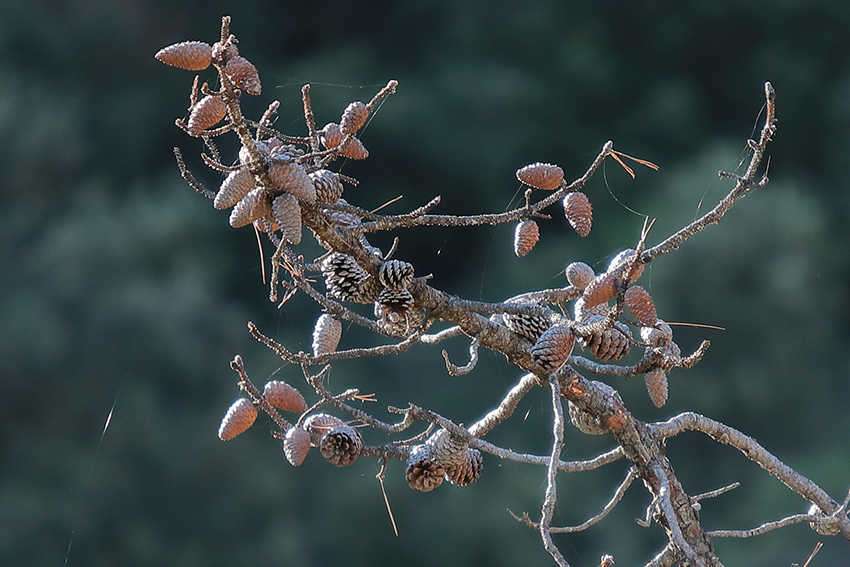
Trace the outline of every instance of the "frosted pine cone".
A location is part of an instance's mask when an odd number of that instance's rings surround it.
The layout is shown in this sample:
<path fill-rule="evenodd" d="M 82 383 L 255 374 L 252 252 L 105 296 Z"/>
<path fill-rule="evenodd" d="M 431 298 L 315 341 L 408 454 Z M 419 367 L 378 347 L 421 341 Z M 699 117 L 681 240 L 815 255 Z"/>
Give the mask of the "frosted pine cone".
<path fill-rule="evenodd" d="M 673 334 L 672 329 L 667 323 L 660 319 L 658 319 L 655 325 L 651 327 L 641 327 L 640 332 L 641 340 L 648 345 L 654 347 L 671 347 Z"/>
<path fill-rule="evenodd" d="M 657 321 L 657 315 L 654 303 L 648 292 L 641 286 L 635 285 L 628 288 L 625 294 L 625 306 L 634 317 L 643 325 L 653 327 Z"/>
<path fill-rule="evenodd" d="M 260 187 L 256 187 L 250 191 L 235 205 L 231 213 L 229 220 L 230 225 L 235 228 L 240 228 L 268 215 L 272 209 L 271 198 L 264 188 Z"/>
<path fill-rule="evenodd" d="M 293 466 L 298 466 L 302 464 L 309 450 L 311 444 L 310 435 L 306 430 L 300 428 L 292 427 L 287 432 L 282 444 L 285 455 L 289 463 Z"/>
<path fill-rule="evenodd" d="M 240 398 L 233 403 L 227 411 L 221 422 L 218 432 L 218 436 L 221 440 L 226 441 L 235 437 L 247 430 L 256 420 L 258 413 L 256 408 L 251 401 L 245 398 Z"/>
<path fill-rule="evenodd" d="M 197 102 L 192 109 L 187 124 L 187 131 L 193 136 L 200 136 L 204 131 L 218 123 L 225 118 L 227 111 L 226 105 L 222 99 L 216 96 L 207 95 Z"/>
<path fill-rule="evenodd" d="M 155 58 L 163 63 L 183 69 L 194 71 L 198 71 L 206 69 L 211 63 L 212 46 L 206 43 L 198 41 L 187 41 L 167 46 L 156 53 Z"/>
<path fill-rule="evenodd" d="M 564 172 L 559 166 L 551 164 L 538 162 L 523 167 L 516 172 L 517 179 L 523 183 L 532 187 L 545 190 L 554 190 L 559 187 L 564 177 Z"/>
<path fill-rule="evenodd" d="M 631 337 L 631 333 L 628 327 L 616 320 L 613 327 L 604 331 L 594 333 L 590 335 L 578 338 L 580 343 L 584 349 L 590 350 L 597 359 L 603 362 L 621 359 L 629 353 L 629 346 Z M 583 322 L 590 323 L 602 321 L 604 317 L 599 315 L 592 315 Z"/>
<path fill-rule="evenodd" d="M 530 219 L 521 221 L 516 225 L 514 239 L 514 248 L 515 254 L 519 257 L 523 257 L 532 249 L 539 239 L 539 228 L 536 222 Z"/>
<path fill-rule="evenodd" d="M 282 232 L 282 239 L 294 245 L 298 245 L 301 241 L 302 237 L 301 208 L 295 196 L 284 193 L 275 197 L 272 203 L 272 217 Z"/>
<path fill-rule="evenodd" d="M 446 468 L 459 465 L 463 462 L 468 444 L 465 440 L 452 436 L 446 429 L 440 429 L 428 438 L 425 443 L 429 448 L 432 461 Z"/>
<path fill-rule="evenodd" d="M 346 424 L 343 424 L 329 431 L 321 438 L 319 447 L 322 454 L 326 460 L 339 467 L 350 465 L 356 460 L 362 450 L 363 444 L 362 437 L 359 431 Z"/>
<path fill-rule="evenodd" d="M 263 396 L 268 403 L 277 408 L 294 413 L 302 413 L 309 409 L 302 394 L 294 387 L 283 381 L 271 380 L 266 383 L 264 387 Z"/>
<path fill-rule="evenodd" d="M 384 287 L 395 290 L 406 289 L 412 280 L 414 275 L 414 268 L 410 263 L 399 260 L 388 260 L 382 264 L 379 273 L 379 280 Z"/>
<path fill-rule="evenodd" d="M 347 144 L 344 149 L 340 151 L 340 155 L 344 157 L 356 160 L 363 160 L 367 158 L 369 154 L 369 152 L 360 140 L 356 137 L 352 137 Z"/>
<path fill-rule="evenodd" d="M 249 94 L 254 95 L 261 95 L 262 88 L 258 72 L 255 66 L 242 56 L 234 56 L 229 59 L 225 67 L 225 72 L 235 86 L 242 89 Z"/>
<path fill-rule="evenodd" d="M 566 195 L 563 200 L 563 206 L 566 218 L 579 236 L 585 237 L 589 234 L 592 224 L 592 207 L 587 196 L 582 192 L 571 192 Z"/>
<path fill-rule="evenodd" d="M 325 312 L 318 318 L 315 325 L 312 338 L 312 349 L 313 355 L 317 357 L 329 353 L 335 352 L 341 338 L 342 328 L 342 323 Z"/>
<path fill-rule="evenodd" d="M 626 271 L 629 267 L 636 253 L 635 249 L 626 249 L 617 254 L 612 260 L 607 268 L 607 272 L 611 274 L 615 274 L 619 277 L 623 277 Z M 644 268 L 644 264 L 638 263 L 635 267 L 629 282 L 629 284 L 632 284 L 639 279 L 643 272 Z"/>
<path fill-rule="evenodd" d="M 334 203 L 340 199 L 343 193 L 343 187 L 339 179 L 339 174 L 326 169 L 321 169 L 308 174 L 314 186 L 317 200 L 328 203 Z"/>
<path fill-rule="evenodd" d="M 446 468 L 445 477 L 449 482 L 458 486 L 466 486 L 474 482 L 479 478 L 483 465 L 483 461 L 481 453 L 477 449 L 467 448 L 463 460 L 460 464 Z"/>
<path fill-rule="evenodd" d="M 430 449 L 427 445 L 423 444 L 411 447 L 409 456 L 407 462 L 405 477 L 410 487 L 423 492 L 428 492 L 438 487 L 443 481 L 446 470 L 431 459 Z"/>
<path fill-rule="evenodd" d="M 615 296 L 617 295 L 616 280 L 616 274 L 606 273 L 597 275 L 584 290 L 581 300 L 583 301 L 583 308 L 588 309 L 600 304 L 606 303 Z"/>
<path fill-rule="evenodd" d="M 321 142 L 326 149 L 334 149 L 340 145 L 345 135 L 342 132 L 338 124 L 334 123 L 328 123 L 319 131 Z"/>
<path fill-rule="evenodd" d="M 360 101 L 356 101 L 349 104 L 343 113 L 341 119 L 339 126 L 340 130 L 343 134 L 354 134 L 364 125 L 368 117 L 369 112 L 365 104 Z"/>
<path fill-rule="evenodd" d="M 609 312 L 609 307 L 607 303 L 599 304 L 589 308 L 584 306 L 583 298 L 579 298 L 574 304 L 574 312 L 576 322 L 586 323 L 590 317 L 594 315 L 598 315 L 603 318 L 607 316 Z"/>
<path fill-rule="evenodd" d="M 540 337 L 551 325 L 548 317 L 543 315 L 534 315 L 503 313 L 502 320 L 505 326 L 513 332 L 527 339 L 534 344 Z M 520 305 L 520 304 L 508 301 L 513 305 Z M 535 304 L 527 304 L 530 306 L 538 306 Z"/>
<path fill-rule="evenodd" d="M 360 303 L 367 304 L 376 302 L 383 288 L 382 285 L 376 277 L 369 276 L 363 283 L 359 291 L 351 300 Z"/>
<path fill-rule="evenodd" d="M 342 420 L 332 415 L 325 413 L 316 413 L 310 415 L 303 421 L 302 426 L 311 436 L 311 444 L 318 447 L 323 436 L 330 431 L 344 424 Z"/>
<path fill-rule="evenodd" d="M 344 300 L 353 300 L 359 295 L 362 285 L 370 277 L 357 263 L 352 256 L 341 253 L 332 253 L 322 262 L 322 271 L 325 278 L 325 284 L 330 296 Z"/>
<path fill-rule="evenodd" d="M 587 264 L 583 262 L 572 262 L 565 268 L 565 274 L 568 282 L 576 288 L 580 290 L 584 290 L 588 286 L 595 276 L 593 269 Z"/>
<path fill-rule="evenodd" d="M 656 407 L 660 408 L 665 404 L 668 396 L 668 381 L 666 373 L 662 368 L 653 368 L 645 374 L 645 383 L 650 397 Z"/>
<path fill-rule="evenodd" d="M 215 208 L 221 210 L 234 206 L 239 201 L 246 196 L 251 189 L 256 185 L 252 174 L 244 167 L 229 173 L 222 183 L 216 195 L 213 203 Z"/>
<path fill-rule="evenodd" d="M 570 355 L 574 346 L 575 336 L 569 326 L 564 324 L 560 324 L 552 327 L 542 334 L 530 351 L 532 361 L 539 365 L 547 372 L 555 372 L 564 366 Z"/>

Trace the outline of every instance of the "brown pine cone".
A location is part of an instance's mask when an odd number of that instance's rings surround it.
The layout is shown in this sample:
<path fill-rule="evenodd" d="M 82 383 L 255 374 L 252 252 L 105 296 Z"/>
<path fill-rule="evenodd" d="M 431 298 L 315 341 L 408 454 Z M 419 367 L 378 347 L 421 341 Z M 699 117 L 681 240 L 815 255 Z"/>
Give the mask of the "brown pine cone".
<path fill-rule="evenodd" d="M 619 360 L 629 353 L 630 340 L 632 336 L 628 327 L 616 320 L 613 327 L 601 332 L 594 333 L 588 336 L 580 337 L 579 341 L 583 348 L 590 350 L 597 359 L 603 362 L 607 362 L 611 360 Z M 596 315 L 592 315 L 583 322 L 591 323 L 603 320 L 604 316 Z"/>
<path fill-rule="evenodd" d="M 343 193 L 343 187 L 338 174 L 326 169 L 321 169 L 308 174 L 314 186 L 317 200 L 328 203 L 335 203 L 340 199 Z"/>
<path fill-rule="evenodd" d="M 329 353 L 335 352 L 341 338 L 342 328 L 342 323 L 325 312 L 317 320 L 314 328 L 312 340 L 312 349 L 313 355 L 317 357 Z"/>
<path fill-rule="evenodd" d="M 339 146 L 345 136 L 342 132 L 338 124 L 334 123 L 327 123 L 319 132 L 322 145 L 327 149 L 333 149 Z"/>
<path fill-rule="evenodd" d="M 513 332 L 527 339 L 534 344 L 540 337 L 551 325 L 548 317 L 543 315 L 534 315 L 502 313 L 502 321 L 505 326 Z M 507 301 L 512 305 L 522 305 L 519 303 L 513 302 Z M 537 304 L 527 304 L 531 307 L 540 305 Z"/>
<path fill-rule="evenodd" d="M 322 264 L 322 272 L 325 278 L 325 283 L 329 296 L 344 300 L 355 301 L 360 294 L 362 285 L 370 276 L 363 270 L 352 256 L 341 253 L 333 253 L 326 257 Z"/>
<path fill-rule="evenodd" d="M 568 193 L 564 198 L 562 202 L 566 218 L 570 224 L 580 237 L 585 237 L 589 234 L 592 224 L 592 207 L 586 194 L 580 191 Z"/>
<path fill-rule="evenodd" d="M 251 401 L 246 398 L 239 398 L 230 406 L 221 422 L 218 432 L 218 437 L 224 441 L 232 439 L 247 430 L 256 420 L 258 413 L 257 409 Z"/>
<path fill-rule="evenodd" d="M 317 198 L 317 194 L 312 181 L 303 165 L 287 157 L 278 157 L 282 154 L 273 151 L 271 154 L 271 162 L 268 168 L 269 176 L 275 187 L 281 191 L 292 195 L 307 202 L 315 202 Z"/>
<path fill-rule="evenodd" d="M 514 248 L 515 254 L 519 257 L 526 256 L 539 240 L 539 228 L 536 222 L 530 219 L 526 219 L 516 224 L 514 239 Z"/>
<path fill-rule="evenodd" d="M 340 130 L 343 134 L 354 134 L 364 125 L 368 117 L 369 112 L 365 104 L 360 101 L 355 101 L 348 105 L 342 115 L 339 126 Z"/>
<path fill-rule="evenodd" d="M 309 450 L 311 444 L 310 439 L 310 434 L 305 430 L 300 428 L 292 427 L 287 432 L 282 444 L 285 455 L 289 463 L 293 466 L 299 466 L 304 460 Z"/>
<path fill-rule="evenodd" d="M 645 373 L 645 383 L 650 397 L 656 407 L 660 408 L 665 404 L 668 396 L 668 381 L 666 372 L 661 368 L 654 368 Z"/>
<path fill-rule="evenodd" d="M 224 119 L 227 113 L 227 108 L 223 100 L 217 96 L 207 95 L 200 99 L 193 107 L 190 113 L 187 124 L 187 129 L 190 135 L 194 136 L 198 136 Z"/>
<path fill-rule="evenodd" d="M 221 210 L 232 207 L 243 198 L 247 195 L 250 190 L 254 188 L 255 182 L 253 176 L 247 168 L 241 168 L 229 173 L 222 183 L 216 195 L 213 203 L 215 208 Z"/>
<path fill-rule="evenodd" d="M 391 289 L 398 290 L 407 288 L 414 276 L 414 268 L 410 263 L 395 259 L 384 262 L 381 266 L 379 273 L 379 280 L 384 287 Z"/>
<path fill-rule="evenodd" d="M 559 166 L 551 164 L 537 162 L 523 167 L 516 172 L 517 179 L 523 183 L 532 187 L 545 190 L 554 190 L 559 187 L 564 177 L 564 172 Z"/>
<path fill-rule="evenodd" d="M 467 486 L 475 481 L 479 478 L 483 465 L 483 461 L 481 453 L 477 449 L 467 448 L 463 460 L 460 464 L 446 468 L 445 477 L 449 482 L 458 486 Z"/>
<path fill-rule="evenodd" d="M 576 288 L 583 291 L 593 280 L 595 276 L 593 269 L 587 264 L 583 262 L 572 262 L 565 268 L 565 274 L 568 282 Z"/>
<path fill-rule="evenodd" d="M 321 438 L 319 446 L 321 452 L 326 460 L 339 467 L 350 465 L 357 459 L 363 446 L 362 436 L 359 431 L 346 424 L 342 424 L 329 431 Z"/>
<path fill-rule="evenodd" d="M 262 218 L 271 213 L 272 207 L 271 198 L 264 188 L 260 187 L 256 187 L 250 191 L 234 206 L 229 219 L 229 224 L 236 229 L 247 225 L 258 219 Z"/>
<path fill-rule="evenodd" d="M 542 334 L 530 351 L 532 361 L 539 365 L 547 372 L 555 372 L 561 368 L 567 361 L 572 351 L 575 341 L 575 336 L 569 326 L 564 324 L 552 326 Z"/>
<path fill-rule="evenodd" d="M 262 88 L 258 72 L 255 66 L 242 56 L 234 56 L 229 59 L 225 67 L 225 72 L 234 85 L 249 94 L 254 95 L 261 95 Z"/>
<path fill-rule="evenodd" d="M 272 202 L 272 217 L 278 228 L 282 233 L 282 239 L 294 245 L 298 245 L 301 241 L 302 237 L 301 208 L 296 197 L 287 193 L 283 193 L 274 198 Z"/>
<path fill-rule="evenodd" d="M 654 327 L 657 321 L 657 315 L 654 303 L 648 292 L 642 286 L 634 285 L 627 289 L 625 293 L 625 306 L 635 317 L 641 324 L 650 327 Z"/>
<path fill-rule="evenodd" d="M 308 408 L 305 400 L 302 394 L 294 387 L 283 381 L 272 380 L 265 383 L 263 394 L 265 400 L 274 407 L 299 414 L 305 412 Z"/>
<path fill-rule="evenodd" d="M 211 63 L 212 46 L 206 43 L 198 41 L 187 41 L 167 46 L 156 53 L 155 58 L 161 62 L 166 64 L 187 70 L 198 71 L 206 69 Z"/>
<path fill-rule="evenodd" d="M 314 413 L 307 417 L 300 426 L 309 433 L 311 437 L 311 444 L 318 447 L 323 436 L 330 431 L 344 424 L 343 421 L 335 416 L 325 413 Z"/>
<path fill-rule="evenodd" d="M 410 487 L 423 492 L 428 492 L 438 487 L 444 480 L 445 469 L 431 459 L 430 450 L 427 445 L 424 444 L 411 447 L 409 456 L 407 460 L 407 465 L 405 477 Z"/>
<path fill-rule="evenodd" d="M 617 280 L 616 274 L 606 272 L 598 275 L 591 281 L 585 289 L 581 298 L 583 305 L 583 309 L 589 309 L 597 305 L 606 303 L 611 299 L 617 295 L 617 289 L 615 284 Z"/>

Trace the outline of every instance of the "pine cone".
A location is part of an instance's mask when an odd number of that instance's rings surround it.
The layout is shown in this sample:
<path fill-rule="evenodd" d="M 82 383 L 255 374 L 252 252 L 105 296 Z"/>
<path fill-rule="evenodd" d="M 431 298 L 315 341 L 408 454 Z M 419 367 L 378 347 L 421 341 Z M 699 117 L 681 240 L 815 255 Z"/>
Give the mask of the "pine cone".
<path fill-rule="evenodd" d="M 345 136 L 342 132 L 338 124 L 334 123 L 328 123 L 319 131 L 321 142 L 326 149 L 333 149 L 339 146 Z"/>
<path fill-rule="evenodd" d="M 586 194 L 582 192 L 578 191 L 569 193 L 565 196 L 562 202 L 566 218 L 579 236 L 584 237 L 588 236 L 592 225 L 592 206 Z"/>
<path fill-rule="evenodd" d="M 255 184 L 253 176 L 247 168 L 241 168 L 229 173 L 222 183 L 215 197 L 213 205 L 217 209 L 222 210 L 233 206 L 248 194 Z"/>
<path fill-rule="evenodd" d="M 369 276 L 357 263 L 352 256 L 341 253 L 332 253 L 322 262 L 322 270 L 329 295 L 342 300 L 354 300 L 359 294 L 362 286 Z"/>
<path fill-rule="evenodd" d="M 590 350 L 597 359 L 603 362 L 621 359 L 629 353 L 629 342 L 632 336 L 628 327 L 616 320 L 613 327 L 601 332 L 594 333 L 588 336 L 580 337 L 579 341 L 583 348 Z M 592 315 L 583 322 L 588 323 L 592 323 L 597 321 L 601 321 L 604 317 L 599 315 Z"/>
<path fill-rule="evenodd" d="M 368 158 L 369 152 L 360 140 L 356 137 L 352 137 L 345 147 L 340 153 L 341 156 L 356 160 L 362 160 Z"/>
<path fill-rule="evenodd" d="M 654 368 L 645 373 L 645 383 L 650 397 L 656 407 L 660 408 L 665 404 L 668 396 L 668 381 L 666 373 L 662 368 Z"/>
<path fill-rule="evenodd" d="M 192 109 L 187 124 L 187 129 L 190 135 L 197 137 L 209 128 L 215 125 L 225 118 L 227 111 L 226 105 L 222 99 L 216 96 L 208 95 L 198 101 Z"/>
<path fill-rule="evenodd" d="M 301 241 L 302 237 L 301 208 L 296 197 L 290 194 L 285 193 L 277 196 L 272 202 L 272 217 L 282 232 L 282 239 L 294 245 L 298 245 Z"/>
<path fill-rule="evenodd" d="M 311 442 L 310 434 L 305 430 L 300 428 L 292 427 L 287 432 L 282 444 L 285 455 L 289 463 L 293 466 L 298 466 L 302 464 L 309 450 Z"/>
<path fill-rule="evenodd" d="M 359 431 L 346 424 L 342 424 L 329 431 L 321 438 L 319 447 L 322 454 L 326 460 L 339 467 L 350 465 L 357 459 L 363 446 L 362 436 Z"/>
<path fill-rule="evenodd" d="M 323 436 L 330 431 L 345 424 L 342 420 L 332 415 L 325 413 L 315 413 L 307 417 L 300 426 L 310 434 L 311 438 L 311 444 L 318 447 Z"/>
<path fill-rule="evenodd" d="M 672 329 L 667 323 L 660 319 L 658 319 L 655 325 L 651 327 L 641 327 L 640 332 L 641 340 L 648 345 L 654 347 L 671 347 L 673 335 Z"/>
<path fill-rule="evenodd" d="M 315 202 L 317 198 L 317 194 L 314 186 L 304 166 L 287 157 L 281 157 L 280 153 L 272 152 L 271 155 L 272 160 L 268 168 L 269 175 L 275 187 L 282 191 L 292 195 L 307 202 Z"/>
<path fill-rule="evenodd" d="M 235 228 L 239 228 L 247 225 L 258 219 L 262 218 L 272 212 L 271 198 L 264 188 L 260 187 L 256 187 L 250 191 L 235 205 L 231 213 L 229 220 L 230 225 Z"/>
<path fill-rule="evenodd" d="M 523 257 L 532 249 L 539 239 L 539 228 L 536 222 L 530 219 L 526 219 L 516 224 L 514 239 L 514 248 L 515 254 L 519 257 Z"/>
<path fill-rule="evenodd" d="M 617 278 L 615 274 L 606 272 L 596 276 L 585 289 L 582 296 L 583 305 L 583 309 L 588 309 L 600 304 L 606 303 L 615 296 L 617 295 L 617 289 L 615 283 Z"/>
<path fill-rule="evenodd" d="M 330 315 L 325 313 L 320 316 L 317 320 L 313 331 L 312 348 L 313 355 L 317 357 L 326 354 L 335 352 L 341 338 L 342 328 L 342 323 Z"/>
<path fill-rule="evenodd" d="M 167 46 L 156 53 L 155 58 L 163 63 L 186 70 L 197 71 L 203 70 L 210 66 L 211 62 L 212 46 L 206 43 L 198 41 L 187 41 Z"/>
<path fill-rule="evenodd" d="M 225 72 L 234 85 L 249 94 L 254 95 L 261 95 L 262 88 L 258 72 L 255 66 L 242 56 L 234 56 L 229 59 L 225 67 Z"/>
<path fill-rule="evenodd" d="M 527 339 L 530 343 L 535 343 L 540 337 L 551 325 L 548 317 L 543 315 L 534 315 L 503 313 L 502 320 L 505 326 L 513 332 Z M 507 301 L 512 305 L 521 305 L 523 304 Z M 534 304 L 526 304 L 530 307 L 540 305 Z"/>
<path fill-rule="evenodd" d="M 657 321 L 657 315 L 654 303 L 648 292 L 641 286 L 635 285 L 628 288 L 625 294 L 625 306 L 635 317 L 641 324 L 653 328 Z"/>
<path fill-rule="evenodd" d="M 576 337 L 568 325 L 561 324 L 551 327 L 542 334 L 530 351 L 532 361 L 540 366 L 547 372 L 556 372 L 566 363 L 572 351 Z"/>
<path fill-rule="evenodd" d="M 441 428 L 427 439 L 425 443 L 428 447 L 430 452 L 430 457 L 433 462 L 447 468 L 460 465 L 464 460 L 468 444 L 465 440 L 453 436 L 446 430 Z"/>
<path fill-rule="evenodd" d="M 218 433 L 218 437 L 224 441 L 232 439 L 247 430 L 256 420 L 258 413 L 256 408 L 251 401 L 246 398 L 239 398 L 230 406 L 221 422 Z"/>
<path fill-rule="evenodd" d="M 343 193 L 343 187 L 338 174 L 326 169 L 321 169 L 308 174 L 315 190 L 317 200 L 328 203 L 335 203 L 340 199 Z"/>
<path fill-rule="evenodd" d="M 272 380 L 265 383 L 263 394 L 265 400 L 274 407 L 287 411 L 297 413 L 302 413 L 309 409 L 302 394 L 294 387 L 283 381 Z"/>
<path fill-rule="evenodd" d="M 472 483 L 477 481 L 483 467 L 483 461 L 481 453 L 477 449 L 467 448 L 462 462 L 455 466 L 446 467 L 445 478 L 450 482 L 458 486 L 467 486 Z"/>
<path fill-rule="evenodd" d="M 445 469 L 431 460 L 430 450 L 427 445 L 423 444 L 411 447 L 409 456 L 407 462 L 405 477 L 410 487 L 423 492 L 428 492 L 438 487 L 444 480 Z"/>
<path fill-rule="evenodd" d="M 588 286 L 595 276 L 593 269 L 587 264 L 583 262 L 572 262 L 565 268 L 565 274 L 568 282 L 576 288 L 580 290 L 584 290 Z"/>
<path fill-rule="evenodd" d="M 340 129 L 343 134 L 354 134 L 364 125 L 368 117 L 369 112 L 365 104 L 360 101 L 355 101 L 348 105 L 342 115 L 341 120 L 339 125 Z"/>
<path fill-rule="evenodd" d="M 398 290 L 405 289 L 410 283 L 414 275 L 414 267 L 409 263 L 399 260 L 388 260 L 382 264 L 379 273 L 379 279 L 382 285 L 389 289 Z"/>
<path fill-rule="evenodd" d="M 610 263 L 606 271 L 610 274 L 614 274 L 620 277 L 624 276 L 626 270 L 631 263 L 636 252 L 634 249 L 626 249 L 617 254 Z M 644 264 L 638 263 L 635 267 L 631 278 L 628 284 L 632 284 L 638 280 L 642 274 L 644 269 Z"/>
<path fill-rule="evenodd" d="M 396 337 L 407 336 L 421 324 L 424 319 L 421 309 L 414 309 L 414 296 L 406 289 L 397 289 L 385 288 L 382 289 L 374 306 L 374 314 L 391 335 Z"/>
<path fill-rule="evenodd" d="M 564 177 L 564 172 L 559 166 L 551 164 L 538 162 L 523 167 L 516 172 L 517 179 L 523 183 L 532 187 L 545 190 L 554 190 L 559 187 Z"/>

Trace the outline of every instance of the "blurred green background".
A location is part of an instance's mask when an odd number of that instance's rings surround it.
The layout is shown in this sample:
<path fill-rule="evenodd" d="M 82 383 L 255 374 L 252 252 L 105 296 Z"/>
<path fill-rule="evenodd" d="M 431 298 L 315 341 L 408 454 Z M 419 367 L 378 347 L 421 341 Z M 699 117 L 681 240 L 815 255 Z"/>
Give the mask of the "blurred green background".
<path fill-rule="evenodd" d="M 586 187 L 594 207 L 594 230 L 586 240 L 577 237 L 554 207 L 539 245 L 523 260 L 511 253 L 512 226 L 466 230 L 418 229 L 401 234 L 399 253 L 443 290 L 490 302 L 530 289 L 563 285 L 562 266 L 579 259 L 602 269 L 613 253 L 634 243 L 645 215 L 657 217 L 651 244 L 711 207 L 731 186 L 716 171 L 740 171 L 747 137 L 757 134 L 765 80 L 776 86 L 779 130 L 770 150 L 770 184 L 741 201 L 722 222 L 653 264 L 644 277 L 663 319 L 723 326 L 725 331 L 677 326 L 676 339 L 686 352 L 708 337 L 713 345 L 696 369 L 672 372 L 670 402 L 660 410 L 650 404 L 641 379 L 611 381 L 637 417 L 652 422 L 691 409 L 740 428 L 841 501 L 850 486 L 848 345 L 850 92 L 850 3 L 837 0 L 584 2 L 458 2 L 82 1 L 4 1 L 0 21 L 0 189 L 3 199 L 0 238 L 0 560 L 3 565 L 138 566 L 313 565 L 551 565 L 536 533 L 510 519 L 505 509 L 538 515 L 545 471 L 487 457 L 480 482 L 464 489 L 446 485 L 426 495 L 407 488 L 401 463 L 391 463 L 385 485 L 401 535 L 393 535 L 372 459 L 338 470 L 313 453 L 295 470 L 285 460 L 266 420 L 226 445 L 215 437 L 219 420 L 238 392 L 227 362 L 239 352 L 258 385 L 273 376 L 306 389 L 298 371 L 249 338 L 248 320 L 293 349 L 308 349 L 316 306 L 299 296 L 279 310 L 268 302 L 253 230 L 230 230 L 226 216 L 182 183 L 170 149 L 182 146 L 198 176 L 213 188 L 221 179 L 199 165 L 200 145 L 172 125 L 185 111 L 192 73 L 160 65 L 152 56 L 160 47 L 188 39 L 216 41 L 222 14 L 232 14 L 242 53 L 259 67 L 265 92 L 244 105 L 255 119 L 273 98 L 281 100 L 280 130 L 303 135 L 299 88 L 310 81 L 318 123 L 334 121 L 350 100 L 367 100 L 391 77 L 401 84 L 361 135 L 372 157 L 335 165 L 362 182 L 345 197 L 368 209 L 404 194 L 387 212 L 404 212 L 442 194 L 441 213 L 501 212 L 522 197 L 513 171 L 532 161 L 557 162 L 571 179 L 583 172 L 604 142 L 662 166 L 657 173 L 639 167 L 633 181 L 612 161 Z M 418 347 L 399 357 L 335 363 L 329 386 L 376 392 L 375 416 L 390 419 L 385 407 L 413 401 L 468 424 L 490 409 L 519 376 L 500 356 L 485 354 L 472 375 L 449 378 L 437 348 Z M 735 451 L 694 433 L 670 440 L 667 451 L 685 487 L 692 495 L 740 480 L 741 489 L 702 504 L 706 529 L 747 528 L 807 509 L 805 502 Z M 595 566 L 604 552 L 614 554 L 618 565 L 643 565 L 665 544 L 662 530 L 635 525 L 650 500 L 637 485 L 608 519 L 582 534 L 555 537 L 572 566 Z M 760 567 L 802 564 L 819 540 L 826 544 L 811 566 L 850 565 L 850 543 L 797 525 L 759 538 L 715 541 L 724 564 Z M 595 472 L 561 477 L 556 524 L 575 524 L 598 512 L 627 470 L 622 461 Z M 511 421 L 491 433 L 493 443 L 542 454 L 549 443 L 547 396 L 541 389 L 525 398 Z M 609 438 L 586 438 L 570 428 L 564 458 L 587 458 L 614 446 Z M 380 340 L 353 328 L 344 335 L 342 347 L 378 344 Z M 461 362 L 467 345 L 458 339 L 445 346 Z M 384 434 L 366 431 L 366 443 L 383 444 Z M 386 250 L 394 235 L 381 235 L 373 241 Z"/>

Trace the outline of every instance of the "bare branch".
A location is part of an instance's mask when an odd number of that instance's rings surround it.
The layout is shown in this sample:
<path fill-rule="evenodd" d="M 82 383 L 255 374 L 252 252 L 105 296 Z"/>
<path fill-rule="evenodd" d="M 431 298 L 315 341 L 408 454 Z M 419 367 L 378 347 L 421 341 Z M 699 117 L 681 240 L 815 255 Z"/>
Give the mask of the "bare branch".
<path fill-rule="evenodd" d="M 565 567 L 570 567 L 568 563 L 554 543 L 551 537 L 550 526 L 557 500 L 557 475 L 559 458 L 564 446 L 564 413 L 561 398 L 560 384 L 555 374 L 550 374 L 549 381 L 553 411 L 553 438 L 552 450 L 547 468 L 546 486 L 541 513 L 541 519 L 539 529 L 544 547 L 550 554 L 558 565 Z"/>
<path fill-rule="evenodd" d="M 471 342 L 469 347 L 470 361 L 466 365 L 459 367 L 451 363 L 447 350 L 442 350 L 442 355 L 445 361 L 448 373 L 453 376 L 458 376 L 470 373 L 475 367 L 478 361 L 478 350 L 480 343 L 480 339 L 476 336 Z"/>

